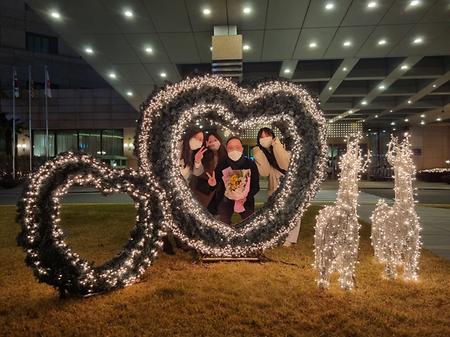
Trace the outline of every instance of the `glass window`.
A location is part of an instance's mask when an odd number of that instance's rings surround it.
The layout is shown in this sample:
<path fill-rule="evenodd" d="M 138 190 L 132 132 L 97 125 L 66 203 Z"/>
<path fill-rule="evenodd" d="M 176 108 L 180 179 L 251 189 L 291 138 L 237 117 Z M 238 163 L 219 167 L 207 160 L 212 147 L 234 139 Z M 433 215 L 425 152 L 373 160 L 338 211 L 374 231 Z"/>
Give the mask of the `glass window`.
<path fill-rule="evenodd" d="M 45 157 L 46 155 L 46 150 L 45 146 L 46 140 L 46 135 L 45 130 L 37 130 L 33 132 L 33 155 L 37 157 Z M 49 156 L 54 156 L 55 154 L 55 137 L 54 132 L 49 132 Z"/>
<path fill-rule="evenodd" d="M 56 138 L 57 152 L 58 154 L 63 152 L 70 151 L 74 152 L 78 151 L 78 135 L 77 131 L 69 130 L 63 130 L 57 132 Z"/>
<path fill-rule="evenodd" d="M 109 130 L 102 130 L 102 148 L 103 154 L 108 155 L 114 155 L 123 156 L 123 130 L 119 129 L 113 129 Z"/>
<path fill-rule="evenodd" d="M 93 155 L 100 155 L 102 154 L 101 149 L 101 134 L 100 130 L 80 130 L 79 133 L 79 150 Z"/>
<path fill-rule="evenodd" d="M 58 54 L 58 41 L 57 37 L 48 36 L 27 32 L 26 35 L 26 49 L 30 51 L 35 52 L 51 54 Z"/>

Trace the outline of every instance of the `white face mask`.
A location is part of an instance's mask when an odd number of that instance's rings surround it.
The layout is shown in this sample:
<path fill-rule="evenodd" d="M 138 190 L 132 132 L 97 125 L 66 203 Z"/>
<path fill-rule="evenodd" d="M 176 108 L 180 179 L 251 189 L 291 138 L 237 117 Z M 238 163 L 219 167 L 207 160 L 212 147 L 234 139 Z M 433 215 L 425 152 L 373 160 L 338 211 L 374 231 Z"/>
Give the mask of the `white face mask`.
<path fill-rule="evenodd" d="M 193 151 L 198 149 L 201 148 L 202 144 L 202 142 L 195 138 L 191 138 L 189 141 L 189 145 L 191 150 L 193 150 Z"/>
<path fill-rule="evenodd" d="M 218 141 L 213 142 L 209 143 L 209 144 L 208 148 L 214 151 L 217 151 L 220 147 L 221 143 Z"/>
<path fill-rule="evenodd" d="M 265 148 L 269 148 L 272 144 L 273 139 L 270 135 L 269 137 L 266 137 L 260 138 L 260 142 L 261 146 Z"/>
<path fill-rule="evenodd" d="M 233 161 L 238 161 L 241 157 L 243 153 L 243 152 L 235 150 L 233 151 L 228 152 L 228 157 Z"/>

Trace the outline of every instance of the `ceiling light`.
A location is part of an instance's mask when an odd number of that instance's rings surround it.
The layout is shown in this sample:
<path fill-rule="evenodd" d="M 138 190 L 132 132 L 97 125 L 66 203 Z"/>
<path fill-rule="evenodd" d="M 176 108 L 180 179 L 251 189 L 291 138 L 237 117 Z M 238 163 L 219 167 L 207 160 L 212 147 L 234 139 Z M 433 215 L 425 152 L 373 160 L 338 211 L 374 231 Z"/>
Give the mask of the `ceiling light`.
<path fill-rule="evenodd" d="M 211 9 L 209 8 L 204 8 L 202 11 L 202 12 L 205 16 L 209 16 L 211 13 Z"/>
<path fill-rule="evenodd" d="M 394 111 L 392 109 L 388 112 L 392 113 Z"/>
<path fill-rule="evenodd" d="M 395 122 L 393 121 L 389 124 L 394 125 L 395 125 Z"/>
<path fill-rule="evenodd" d="M 387 132 L 385 131 L 387 130 L 382 130 L 383 133 Z"/>
<path fill-rule="evenodd" d="M 210 51 L 214 50 L 213 49 L 212 45 L 211 47 L 210 45 Z"/>
<path fill-rule="evenodd" d="M 160 77 L 164 78 L 168 77 L 167 76 L 166 72 L 161 72 L 160 75 Z"/>
<path fill-rule="evenodd" d="M 133 92 L 131 91 L 127 91 L 126 95 L 131 97 L 132 95 L 133 97 Z"/>
<path fill-rule="evenodd" d="M 417 0 L 412 0 L 411 2 L 410 0 L 409 6 L 414 7 L 415 7 L 421 4 L 421 1 Z"/>
<path fill-rule="evenodd" d="M 391 129 L 394 131 L 396 131 L 396 128 Z"/>
<path fill-rule="evenodd" d="M 89 54 L 93 54 L 93 49 L 89 47 L 86 47 L 85 50 L 86 53 Z"/>
<path fill-rule="evenodd" d="M 252 10 L 250 7 L 244 7 L 242 11 L 243 13 L 248 15 L 249 14 L 253 11 Z"/>
<path fill-rule="evenodd" d="M 427 116 L 425 114 L 421 114 L 420 116 L 421 118 L 425 118 Z"/>
<path fill-rule="evenodd" d="M 317 47 L 317 43 L 315 42 L 310 42 L 309 44 L 309 48 L 316 48 Z"/>
<path fill-rule="evenodd" d="M 436 121 L 442 121 L 442 118 L 438 117 L 437 119 L 436 117 Z"/>
<path fill-rule="evenodd" d="M 378 45 L 385 45 L 387 43 L 386 39 L 382 39 L 378 41 Z"/>
<path fill-rule="evenodd" d="M 284 73 L 287 74 L 291 73 L 291 70 L 289 68 L 285 68 L 287 69 L 284 69 Z"/>
<path fill-rule="evenodd" d="M 420 123 L 421 125 L 425 125 L 425 121 L 423 119 Z"/>
<path fill-rule="evenodd" d="M 408 65 L 402 65 L 401 68 L 401 70 L 407 70 L 408 69 Z"/>
<path fill-rule="evenodd" d="M 423 43 L 423 38 L 421 37 L 417 37 L 413 40 L 413 44 L 417 44 L 415 45 Z"/>
<path fill-rule="evenodd" d="M 370 1 L 369 3 L 368 1 L 367 8 L 374 8 L 378 6 L 378 3 L 375 1 Z"/>
<path fill-rule="evenodd" d="M 347 40 L 348 41 L 344 41 L 343 46 L 346 47 L 350 47 L 352 45 L 351 41 Z"/>
<path fill-rule="evenodd" d="M 146 53 L 151 54 L 153 53 L 153 49 L 150 47 L 146 47 L 145 50 Z"/>
<path fill-rule="evenodd" d="M 330 91 L 333 89 L 330 85 L 328 88 L 329 92 Z"/>
<path fill-rule="evenodd" d="M 374 118 L 378 118 L 379 116 L 377 113 L 374 117 Z"/>
<path fill-rule="evenodd" d="M 409 122 L 409 119 L 407 118 L 404 119 L 405 122 Z"/>
<path fill-rule="evenodd" d="M 110 78 L 115 79 L 117 78 L 116 74 L 114 72 L 110 72 L 108 75 Z"/>
<path fill-rule="evenodd" d="M 364 100 L 360 103 L 363 105 L 367 105 L 367 101 Z"/>
<path fill-rule="evenodd" d="M 438 85 L 434 84 L 432 86 L 433 88 L 437 88 L 435 87 Z"/>
<path fill-rule="evenodd" d="M 378 88 L 381 90 L 384 90 L 385 89 L 385 85 L 381 84 L 381 86 L 380 84 Z"/>
<path fill-rule="evenodd" d="M 244 44 L 243 46 L 243 50 L 246 51 L 250 50 L 250 46 L 248 44 Z"/>
<path fill-rule="evenodd" d="M 347 67 L 343 67 L 342 69 L 343 71 L 347 71 Z"/>
<path fill-rule="evenodd" d="M 350 109 L 348 113 L 350 114 L 353 114 L 353 111 L 351 110 Z"/>
<path fill-rule="evenodd" d="M 410 104 L 413 102 L 410 100 L 408 100 L 407 103 Z"/>
<path fill-rule="evenodd" d="M 334 9 L 335 5 L 333 4 L 335 3 L 329 2 L 327 4 L 326 2 L 325 8 L 326 10 L 330 10 Z"/>
<path fill-rule="evenodd" d="M 50 12 L 50 16 L 55 19 L 60 19 L 61 17 L 60 13 L 58 11 L 54 10 L 53 10 L 51 11 Z"/>
<path fill-rule="evenodd" d="M 368 130 L 370 133 L 371 129 L 371 128 L 369 128 Z"/>
<path fill-rule="evenodd" d="M 132 18 L 134 15 L 134 13 L 129 9 L 125 10 L 124 9 L 123 15 L 128 18 Z"/>

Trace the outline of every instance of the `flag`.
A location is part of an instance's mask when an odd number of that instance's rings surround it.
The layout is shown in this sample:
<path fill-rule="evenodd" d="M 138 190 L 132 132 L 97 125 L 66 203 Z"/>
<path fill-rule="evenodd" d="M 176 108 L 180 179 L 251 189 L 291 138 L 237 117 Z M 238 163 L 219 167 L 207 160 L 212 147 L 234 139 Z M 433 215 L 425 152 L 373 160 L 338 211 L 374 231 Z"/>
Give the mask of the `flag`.
<path fill-rule="evenodd" d="M 47 67 L 45 67 L 45 95 L 50 98 L 52 97 L 51 88 L 51 84 Z"/>
<path fill-rule="evenodd" d="M 13 89 L 14 97 L 18 98 L 20 96 L 19 85 L 17 77 L 17 74 L 15 68 L 13 68 Z"/>

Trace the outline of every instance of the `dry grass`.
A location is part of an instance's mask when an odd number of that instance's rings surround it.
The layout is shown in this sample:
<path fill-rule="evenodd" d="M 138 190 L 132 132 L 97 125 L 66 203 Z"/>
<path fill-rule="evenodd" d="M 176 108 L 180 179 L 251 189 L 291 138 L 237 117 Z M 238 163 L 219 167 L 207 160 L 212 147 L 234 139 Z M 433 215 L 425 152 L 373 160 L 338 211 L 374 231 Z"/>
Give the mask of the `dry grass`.
<path fill-rule="evenodd" d="M 318 207 L 311 207 L 303 221 L 299 246 L 278 248 L 266 253 L 273 259 L 297 264 L 294 266 L 275 262 L 263 263 L 228 263 L 206 264 L 194 263 L 188 253 L 181 253 L 176 256 L 162 256 L 146 273 L 141 283 L 104 295 L 83 299 L 59 300 L 56 291 L 48 285 L 37 283 L 30 269 L 23 264 L 24 254 L 14 241 L 19 227 L 14 223 L 15 211 L 14 207 L 0 207 L 0 335 L 9 336 L 139 336 L 143 335 L 162 336 L 450 336 L 450 289 L 449 285 L 450 263 L 424 250 L 421 262 L 421 282 L 414 284 L 407 284 L 401 281 L 387 281 L 380 277 L 382 267 L 374 262 L 368 238 L 369 230 L 367 225 L 363 226 L 359 265 L 357 271 L 358 288 L 351 292 L 340 291 L 335 285 L 327 292 L 317 290 L 314 279 L 312 248 L 313 223 Z M 83 256 L 101 262 L 115 254 L 125 242 L 134 216 L 132 206 L 122 205 L 65 206 L 63 214 L 63 227 L 68 234 L 68 240 Z"/>

